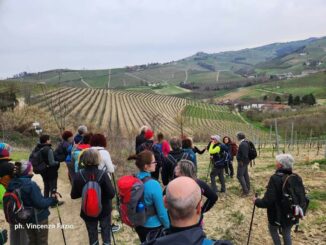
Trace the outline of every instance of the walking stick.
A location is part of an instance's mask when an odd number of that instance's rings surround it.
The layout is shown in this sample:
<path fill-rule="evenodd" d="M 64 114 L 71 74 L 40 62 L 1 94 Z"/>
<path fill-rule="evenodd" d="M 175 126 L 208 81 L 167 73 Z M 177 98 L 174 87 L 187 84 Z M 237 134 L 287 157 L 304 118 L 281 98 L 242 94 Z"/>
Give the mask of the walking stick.
<path fill-rule="evenodd" d="M 57 202 L 56 207 L 59 219 L 59 221 L 61 225 L 61 229 L 64 242 L 65 245 L 66 245 L 66 240 L 64 232 L 63 225 L 59 209 L 59 206 Z M 57 192 L 56 192 L 53 194 L 57 194 L 61 197 L 59 198 L 62 198 L 61 194 Z"/>
<path fill-rule="evenodd" d="M 210 172 L 212 161 L 212 159 L 210 159 L 210 164 L 209 162 L 208 170 L 206 178 L 206 184 L 208 181 L 208 177 Z"/>
<path fill-rule="evenodd" d="M 111 232 L 113 243 L 115 245 L 116 245 L 116 243 L 115 238 L 113 233 L 112 226 L 111 227 Z"/>
<path fill-rule="evenodd" d="M 252 215 L 250 226 L 249 232 L 248 236 L 247 245 L 249 245 L 251 233 L 254 216 L 255 210 L 255 203 L 254 205 Z M 258 197 L 258 193 L 256 193 L 255 195 L 256 199 Z"/>

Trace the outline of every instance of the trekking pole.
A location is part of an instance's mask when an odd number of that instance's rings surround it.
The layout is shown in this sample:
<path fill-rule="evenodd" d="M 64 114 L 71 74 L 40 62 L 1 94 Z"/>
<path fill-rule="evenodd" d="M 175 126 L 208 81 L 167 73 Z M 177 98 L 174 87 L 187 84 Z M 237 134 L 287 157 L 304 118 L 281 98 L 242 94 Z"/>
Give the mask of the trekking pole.
<path fill-rule="evenodd" d="M 112 224 L 111 227 L 111 232 L 113 243 L 115 245 L 116 245 L 115 237 L 114 236 L 112 228 Z"/>
<path fill-rule="evenodd" d="M 59 221 L 61 225 L 61 229 L 64 242 L 65 245 L 66 245 L 66 240 L 64 232 L 63 225 L 59 209 L 59 206 L 57 202 L 56 207 L 59 219 Z M 59 198 L 62 198 L 61 194 L 57 192 L 56 192 L 53 194 L 57 194 L 61 197 Z"/>
<path fill-rule="evenodd" d="M 251 233 L 254 216 L 255 210 L 255 203 L 254 205 L 252 215 L 250 226 L 249 232 L 248 236 L 247 245 L 249 245 Z M 255 197 L 257 198 L 258 197 L 258 193 L 255 193 Z"/>
<path fill-rule="evenodd" d="M 209 162 L 208 170 L 206 178 L 206 184 L 208 181 L 208 177 L 209 175 L 212 162 L 212 159 L 210 159 L 210 164 Z"/>
<path fill-rule="evenodd" d="M 121 217 L 120 206 L 120 202 L 117 190 L 116 184 L 115 177 L 114 173 L 112 173 L 112 178 L 114 187 L 116 194 L 116 202 L 119 215 L 120 221 L 122 221 Z"/>

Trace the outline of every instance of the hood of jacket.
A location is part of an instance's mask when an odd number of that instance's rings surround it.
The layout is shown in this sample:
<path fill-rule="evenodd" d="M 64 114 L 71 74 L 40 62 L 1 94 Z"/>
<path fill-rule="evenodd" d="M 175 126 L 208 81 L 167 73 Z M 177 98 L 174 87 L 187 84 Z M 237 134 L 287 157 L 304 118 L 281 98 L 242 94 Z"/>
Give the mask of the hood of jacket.
<path fill-rule="evenodd" d="M 13 191 L 13 190 L 21 187 L 26 191 L 28 192 L 28 190 L 31 186 L 31 176 L 27 176 L 25 177 L 13 178 L 10 182 L 7 190 L 9 191 Z"/>

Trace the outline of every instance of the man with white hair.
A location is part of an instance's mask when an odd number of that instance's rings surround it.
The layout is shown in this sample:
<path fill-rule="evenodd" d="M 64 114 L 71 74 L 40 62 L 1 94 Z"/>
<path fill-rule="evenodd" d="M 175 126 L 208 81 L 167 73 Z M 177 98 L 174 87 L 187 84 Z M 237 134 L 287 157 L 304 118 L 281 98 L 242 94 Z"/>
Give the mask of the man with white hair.
<path fill-rule="evenodd" d="M 200 187 L 198 185 L 194 180 L 188 177 L 178 177 L 169 183 L 166 190 L 166 195 L 164 198 L 164 204 L 167 208 L 171 223 L 171 227 L 166 230 L 162 230 L 158 233 L 149 233 L 146 242 L 142 244 L 151 245 L 164 245 L 168 244 L 189 245 L 215 244 L 218 245 L 233 245 L 228 241 L 215 241 L 207 239 L 205 234 L 201 225 L 201 214 L 202 200 Z"/>
<path fill-rule="evenodd" d="M 86 134 L 88 131 L 87 127 L 84 125 L 80 125 L 82 126 L 79 126 L 77 130 L 77 134 L 75 135 L 74 140 L 75 144 L 79 144 L 82 143 L 84 134 Z"/>
<path fill-rule="evenodd" d="M 145 132 L 149 129 L 149 127 L 145 125 L 144 125 L 140 128 L 140 132 L 138 136 L 137 134 L 135 145 L 135 149 L 137 153 L 137 151 L 138 147 L 142 144 L 146 142 L 145 136 Z"/>
<path fill-rule="evenodd" d="M 303 212 L 306 208 L 307 204 L 305 196 L 305 192 L 302 180 L 298 175 L 292 172 L 294 162 L 294 158 L 289 154 L 281 154 L 276 156 L 276 172 L 271 177 L 268 184 L 267 189 L 262 199 L 256 198 L 253 201 L 256 206 L 260 208 L 267 208 L 268 222 L 269 222 L 268 227 L 274 243 L 276 245 L 281 245 L 281 241 L 279 235 L 279 229 L 281 232 L 285 245 L 291 245 L 291 227 L 298 222 L 298 215 L 301 219 L 304 214 Z M 288 209 L 286 202 L 287 199 L 292 200 Z M 294 214 L 297 210 L 299 214 Z M 297 215 L 296 219 L 293 215 Z M 301 204 L 299 205 L 293 205 L 295 204 Z"/>

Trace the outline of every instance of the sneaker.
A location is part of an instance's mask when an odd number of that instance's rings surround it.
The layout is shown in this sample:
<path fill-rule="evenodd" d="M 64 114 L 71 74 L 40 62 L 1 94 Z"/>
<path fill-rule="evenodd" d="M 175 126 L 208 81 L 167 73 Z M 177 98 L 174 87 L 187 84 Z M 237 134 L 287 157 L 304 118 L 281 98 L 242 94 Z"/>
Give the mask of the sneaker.
<path fill-rule="evenodd" d="M 121 228 L 121 226 L 119 225 L 112 224 L 111 227 L 113 233 L 118 232 Z"/>

